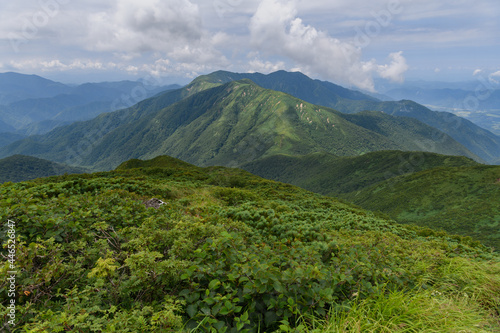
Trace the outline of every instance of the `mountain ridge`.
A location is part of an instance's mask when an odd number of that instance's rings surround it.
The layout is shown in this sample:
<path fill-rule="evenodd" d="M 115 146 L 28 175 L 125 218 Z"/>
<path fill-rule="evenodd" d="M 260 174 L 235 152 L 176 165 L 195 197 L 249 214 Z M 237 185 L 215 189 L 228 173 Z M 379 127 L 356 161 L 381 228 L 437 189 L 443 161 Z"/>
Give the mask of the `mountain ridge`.
<path fill-rule="evenodd" d="M 131 108 L 99 116 L 93 120 L 57 129 L 44 136 L 34 137 L 0 149 L 2 155 L 14 152 L 36 151 L 42 157 L 61 162 L 61 156 L 57 156 L 56 151 L 63 152 L 69 148 L 61 146 L 61 142 L 70 142 L 69 150 L 77 151 L 76 143 L 71 144 L 77 136 L 81 138 L 100 127 L 105 129 L 95 139 L 87 156 L 82 156 L 82 166 L 104 168 L 111 168 L 130 158 L 151 158 L 157 155 L 167 154 L 198 165 L 209 165 L 218 164 L 236 166 L 262 156 L 280 152 L 288 152 L 301 155 L 315 151 L 327 151 L 339 155 L 356 155 L 375 150 L 399 149 L 414 150 L 415 146 L 408 142 L 396 142 L 387 137 L 387 132 L 397 131 L 399 137 L 410 136 L 416 141 L 425 142 L 442 133 L 420 122 L 407 118 L 396 118 L 378 113 L 355 115 L 347 115 L 331 109 L 313 105 L 284 93 L 262 88 L 248 79 L 244 79 L 202 90 L 182 99 L 191 87 L 197 87 L 198 81 L 183 89 L 167 93 L 144 101 Z M 436 144 L 432 148 L 438 152 L 446 151 L 450 154 L 463 155 L 477 158 L 461 145 L 450 139 Z M 380 124 L 387 123 L 386 132 L 376 133 L 368 128 L 366 119 L 379 119 Z M 356 124 L 352 121 L 362 117 L 366 120 Z M 64 140 L 59 133 L 66 136 Z"/>
<path fill-rule="evenodd" d="M 360 98 L 352 99 L 349 95 L 337 96 L 335 89 L 328 91 L 328 87 L 340 87 L 342 91 L 347 89 L 325 81 L 314 80 L 301 73 L 293 73 L 282 71 L 265 75 L 258 73 L 250 73 L 244 74 L 219 71 L 199 78 L 214 84 L 237 78 L 245 77 L 250 79 L 255 78 L 263 88 L 273 89 L 291 94 L 313 104 L 330 107 L 344 113 L 357 113 L 363 111 L 381 111 L 391 115 L 414 118 L 430 126 L 437 128 L 462 144 L 482 159 L 493 164 L 500 164 L 500 136 L 476 125 L 468 120 L 447 112 L 433 111 L 424 106 L 412 101 L 403 100 L 399 101 L 381 101 L 373 97 L 357 92 Z M 291 78 L 282 85 L 283 77 Z M 300 94 L 296 91 L 298 86 L 302 87 Z M 274 80 L 278 75 L 281 80 Z M 319 84 L 322 89 L 317 88 Z"/>
<path fill-rule="evenodd" d="M 129 107 L 143 99 L 150 97 L 164 91 L 178 89 L 179 85 L 159 86 L 147 85 L 147 82 L 133 81 L 86 83 L 74 86 L 66 85 L 36 76 L 31 76 L 15 73 L 0 74 L 0 99 L 2 95 L 15 94 L 16 88 L 26 94 L 0 105 L 0 120 L 12 127 L 2 132 L 13 132 L 24 135 L 43 134 L 54 128 L 69 122 L 92 119 L 102 113 L 114 111 L 124 107 Z"/>

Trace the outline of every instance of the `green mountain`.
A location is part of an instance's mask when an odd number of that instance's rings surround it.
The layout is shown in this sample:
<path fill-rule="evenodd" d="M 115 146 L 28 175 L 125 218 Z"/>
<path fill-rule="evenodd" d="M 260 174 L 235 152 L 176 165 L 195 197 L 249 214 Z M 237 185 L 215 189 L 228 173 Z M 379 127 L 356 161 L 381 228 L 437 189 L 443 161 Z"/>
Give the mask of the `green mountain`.
<path fill-rule="evenodd" d="M 220 84 L 244 78 L 248 78 L 265 88 L 285 92 L 313 104 L 329 107 L 345 113 L 355 113 L 363 111 L 380 111 L 391 115 L 414 118 L 447 134 L 485 161 L 494 164 L 500 164 L 500 137 L 476 125 L 470 121 L 450 113 L 433 111 L 417 103 L 407 100 L 382 102 L 373 97 L 335 85 L 331 83 L 312 79 L 300 73 L 292 73 L 281 71 L 267 75 L 256 73 L 241 74 L 221 71 L 197 78 L 207 84 Z"/>
<path fill-rule="evenodd" d="M 315 106 L 284 93 L 264 89 L 249 80 L 242 80 L 200 91 L 174 104 L 169 103 L 199 84 L 199 80 L 185 89 L 142 102 L 132 108 L 101 116 L 91 121 L 75 124 L 55 130 L 44 136 L 32 137 L 0 149 L 1 154 L 23 153 L 62 162 L 73 152 L 77 152 L 82 139 L 98 129 L 87 154 L 78 154 L 78 165 L 100 169 L 110 169 L 131 158 L 150 158 L 160 155 L 167 154 L 197 165 L 214 165 L 237 166 L 262 157 L 280 154 L 302 155 L 314 152 L 323 151 L 339 156 L 353 156 L 372 151 L 393 149 L 408 150 L 422 149 L 453 155 L 464 155 L 477 158 L 461 145 L 437 130 L 410 118 L 396 118 L 378 113 L 366 113 L 355 115 L 346 115 L 331 109 Z M 438 136 L 447 138 L 434 143 L 433 138 Z M 402 140 L 409 137 L 413 140 Z"/>
<path fill-rule="evenodd" d="M 436 229 L 440 228 L 449 232 L 472 236 L 490 246 L 500 249 L 500 210 L 498 206 L 500 199 L 500 166 L 480 166 L 442 167 L 413 173 L 392 178 L 341 196 L 343 198 L 371 210 L 377 210 L 387 214 L 401 223 L 411 223 Z"/>
<path fill-rule="evenodd" d="M 337 106 L 344 101 L 378 101 L 378 99 L 354 90 L 347 89 L 343 87 L 327 81 L 314 80 L 299 72 L 288 72 L 282 70 L 265 75 L 260 73 L 236 73 L 224 71 L 219 71 L 206 75 L 198 77 L 195 81 L 200 81 L 213 84 L 223 84 L 244 79 L 249 79 L 264 88 L 284 92 L 310 103 L 330 107 L 336 109 Z"/>
<path fill-rule="evenodd" d="M 77 167 L 72 167 L 34 157 L 21 155 L 14 155 L 0 160 L 0 183 L 9 182 L 18 182 L 38 178 L 64 174 L 85 173 L 85 169 Z"/>
<path fill-rule="evenodd" d="M 363 189 L 371 185 L 403 175 L 439 167 L 478 166 L 478 163 L 465 157 L 453 156 L 448 156 L 425 152 L 385 151 L 376 151 L 359 156 L 347 157 L 340 157 L 322 152 L 299 156 L 279 154 L 256 160 L 240 166 L 245 170 L 262 177 L 295 185 L 314 192 L 326 195 L 335 196 Z"/>
<path fill-rule="evenodd" d="M 398 116 L 411 117 L 438 129 L 447 134 L 483 160 L 489 163 L 500 163 L 500 137 L 476 125 L 469 121 L 449 113 L 432 111 L 421 105 L 410 101 L 388 102 L 381 102 L 375 98 L 357 91 L 350 90 L 326 81 L 314 80 L 301 73 L 280 71 L 266 75 L 258 73 L 234 73 L 223 71 L 218 71 L 211 74 L 198 77 L 189 86 L 177 91 L 178 97 L 176 101 L 206 89 L 230 82 L 247 78 L 267 89 L 285 92 L 313 104 L 329 107 L 345 113 L 354 113 L 367 110 L 374 111 L 379 111 Z M 22 127 L 23 133 L 27 135 L 41 133 L 50 129 L 47 123 L 37 126 L 27 124 L 34 121 L 52 120 L 51 126 L 59 126 L 66 121 L 84 120 L 89 119 L 105 111 L 115 110 L 116 100 L 121 98 L 121 94 L 129 94 L 139 83 L 126 81 L 115 83 L 88 84 L 74 88 L 66 93 L 72 95 L 50 96 L 45 99 L 37 99 L 30 101 L 20 101 L 8 106 L 4 106 L 0 113 L 0 120 L 4 119 L 8 124 L 12 123 Z M 28 123 L 19 124 L 20 119 L 29 119 Z M 46 81 L 41 86 L 46 87 L 51 81 Z M 24 81 L 28 78 L 21 76 Z M 20 118 L 19 113 L 25 114 Z M 126 105 L 120 102 L 121 107 Z M 38 119 L 44 114 L 43 119 Z M 83 98 L 82 102 L 78 101 Z"/>
<path fill-rule="evenodd" d="M 458 332 L 465 329 L 474 332 L 498 332 L 498 308 L 500 304 L 500 257 L 472 239 L 396 223 L 359 208 L 288 185 L 263 179 L 241 170 L 218 167 L 201 168 L 163 156 L 150 161 L 129 160 L 114 171 L 91 174 L 58 176 L 21 183 L 0 185 L 0 217 L 7 231 L 0 234 L 2 255 L 9 259 L 0 271 L 0 280 L 9 281 L 11 268 L 17 270 L 14 292 L 16 299 L 16 329 L 24 331 L 141 332 L 197 331 L 234 332 L 314 331 L 319 332 L 395 332 L 403 328 L 409 332 Z M 9 319 L 11 290 L 4 286 L 0 291 L 0 317 Z M 12 232 L 16 238 L 14 255 L 8 251 Z"/>

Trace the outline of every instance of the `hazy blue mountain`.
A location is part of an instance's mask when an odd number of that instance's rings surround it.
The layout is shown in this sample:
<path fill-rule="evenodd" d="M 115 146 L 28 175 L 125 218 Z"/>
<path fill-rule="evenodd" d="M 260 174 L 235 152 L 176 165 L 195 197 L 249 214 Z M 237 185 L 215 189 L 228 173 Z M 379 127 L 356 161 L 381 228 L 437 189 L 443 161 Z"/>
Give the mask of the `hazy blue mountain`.
<path fill-rule="evenodd" d="M 496 135 L 500 135 L 500 84 L 494 81 L 479 77 L 476 80 L 464 82 L 443 82 L 421 81 L 408 81 L 402 84 L 392 84 L 386 81 L 376 80 L 376 87 L 383 94 L 390 96 L 394 99 L 401 100 L 412 100 L 424 105 L 432 110 L 439 111 L 449 112 L 469 120 L 475 124 L 490 131 Z"/>
<path fill-rule="evenodd" d="M 88 83 L 72 87 L 38 77 L 12 73 L 0 74 L 0 95 L 5 96 L 11 96 L 4 99 L 5 105 L 0 105 L 0 120 L 12 127 L 19 133 L 25 135 L 42 134 L 58 126 L 71 122 L 91 119 L 102 113 L 129 107 L 143 99 L 153 96 L 164 90 L 178 89 L 179 85 L 161 86 L 151 86 L 141 82 L 126 81 L 114 82 Z M 48 90 L 43 93 L 44 89 Z"/>
<path fill-rule="evenodd" d="M 421 104 L 443 108 L 466 110 L 469 108 L 474 108 L 470 111 L 475 111 L 495 109 L 500 110 L 500 89 L 488 90 L 487 87 L 478 86 L 481 90 L 477 92 L 473 90 L 454 89 L 444 88 L 446 89 L 406 88 L 400 88 L 391 90 L 385 93 L 397 100 L 406 99 L 412 100 Z"/>
<path fill-rule="evenodd" d="M 61 94 L 68 93 L 71 89 L 71 87 L 61 83 L 46 79 L 36 75 L 27 75 L 11 72 L 0 73 L 0 104 L 7 104 L 21 100 L 31 98 L 37 98 L 52 97 Z"/>
<path fill-rule="evenodd" d="M 0 133 L 7 132 L 12 132 L 16 130 L 11 126 L 7 124 L 1 120 L 0 121 Z"/>
<path fill-rule="evenodd" d="M 6 146 L 10 144 L 19 140 L 21 140 L 27 136 L 23 136 L 25 135 L 9 132 L 2 132 L 4 133 L 0 133 L 0 147 Z"/>

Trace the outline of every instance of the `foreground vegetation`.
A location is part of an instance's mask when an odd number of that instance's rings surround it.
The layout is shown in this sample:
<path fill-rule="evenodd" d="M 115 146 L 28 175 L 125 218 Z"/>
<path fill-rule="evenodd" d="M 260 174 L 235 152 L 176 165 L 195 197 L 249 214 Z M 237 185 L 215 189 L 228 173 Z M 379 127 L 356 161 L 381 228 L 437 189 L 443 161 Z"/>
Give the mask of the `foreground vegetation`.
<path fill-rule="evenodd" d="M 464 157 L 442 155 L 423 152 L 380 151 L 353 157 L 340 157 L 325 153 L 315 153 L 302 156 L 276 155 L 256 160 L 242 166 L 245 170 L 266 178 L 289 183 L 322 194 L 341 198 L 373 211 L 379 211 L 402 223 L 410 223 L 434 229 L 442 229 L 450 233 L 471 236 L 496 249 L 500 249 L 500 211 L 497 206 L 500 201 L 500 167 L 482 165 Z"/>
<path fill-rule="evenodd" d="M 159 332 L 180 331 L 203 332 L 302 332 L 494 332 L 499 330 L 500 282 L 500 257 L 470 237 L 455 236 L 425 228 L 399 224 L 350 205 L 288 185 L 262 179 L 240 170 L 219 167 L 199 168 L 168 157 L 159 157 L 149 161 L 131 160 L 112 172 L 54 177 L 16 184 L 7 183 L 0 186 L 0 220 L 16 222 L 16 290 L 17 300 L 15 332 Z M 0 268 L 0 315 L 6 323 L 9 302 L 7 281 L 9 265 L 5 260 Z M 7 253 L 6 233 L 2 232 L 3 256 Z"/>

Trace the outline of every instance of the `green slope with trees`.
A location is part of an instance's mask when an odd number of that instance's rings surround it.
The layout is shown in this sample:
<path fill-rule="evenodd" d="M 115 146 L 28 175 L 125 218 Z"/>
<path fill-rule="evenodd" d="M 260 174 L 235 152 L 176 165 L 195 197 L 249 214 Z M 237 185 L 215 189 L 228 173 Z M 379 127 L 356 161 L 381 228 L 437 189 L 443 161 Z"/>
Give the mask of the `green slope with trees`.
<path fill-rule="evenodd" d="M 481 165 L 476 162 L 465 157 L 455 156 L 447 156 L 433 153 L 423 152 L 388 151 L 377 151 L 354 157 L 340 157 L 325 153 L 314 153 L 301 156 L 295 156 L 280 154 L 256 160 L 243 165 L 242 168 L 252 173 L 265 178 L 292 184 L 317 193 L 334 196 L 359 190 L 382 181 L 388 180 L 398 176 L 439 167 L 474 166 Z"/>
<path fill-rule="evenodd" d="M 7 256 L 8 236 L 15 231 L 16 305 L 16 331 L 45 332 L 68 331 L 93 332 L 158 332 L 181 331 L 253 332 L 296 331 L 325 332 L 393 332 L 403 329 L 408 332 L 495 332 L 499 329 L 500 281 L 500 258 L 472 239 L 396 223 L 347 204 L 285 184 L 266 180 L 237 169 L 218 167 L 199 168 L 167 157 L 160 157 L 150 161 L 129 161 L 114 171 L 91 174 L 58 176 L 20 183 L 0 185 L 0 218 L 10 232 L 1 233 L 2 255 Z M 8 262 L 0 267 L 0 317 L 8 318 L 9 266 Z"/>
<path fill-rule="evenodd" d="M 165 154 L 202 166 L 213 165 L 238 166 L 262 157 L 280 153 L 295 155 L 324 151 L 340 156 L 358 155 L 372 151 L 393 149 L 410 150 L 421 149 L 453 155 L 464 155 L 474 158 L 478 158 L 461 145 L 441 132 L 415 120 L 407 118 L 396 118 L 378 113 L 347 115 L 334 110 L 313 105 L 287 94 L 262 88 L 249 80 L 241 80 L 202 90 L 164 108 L 163 106 L 182 96 L 187 90 L 179 91 L 142 102 L 132 108 L 101 116 L 92 121 L 74 124 L 56 130 L 41 138 L 30 138 L 0 149 L 3 154 L 23 152 L 57 161 L 70 159 L 72 151 L 76 156 L 73 164 L 102 170 L 112 168 L 131 158 L 150 158 Z M 204 84 L 198 80 L 190 87 L 194 89 Z M 447 138 L 437 142 L 432 140 L 435 136 Z M 372 128 L 375 121 L 382 130 Z M 409 136 L 413 140 L 401 140 Z M 87 133 L 96 133 L 93 137 Z"/>
<path fill-rule="evenodd" d="M 21 155 L 14 155 L 0 160 L 0 183 L 9 182 L 17 182 L 56 175 L 79 173 L 84 173 L 88 170 L 78 167 L 73 167 L 34 157 Z"/>
<path fill-rule="evenodd" d="M 382 102 L 365 94 L 344 88 L 329 82 L 314 80 L 301 73 L 293 73 L 280 71 L 266 75 L 258 73 L 235 73 L 220 71 L 198 78 L 205 83 L 220 84 L 245 78 L 251 79 L 262 87 L 287 93 L 313 104 L 329 107 L 344 113 L 355 113 L 365 111 L 380 111 L 394 116 L 414 118 L 445 133 L 463 145 L 486 162 L 494 164 L 500 164 L 500 137 L 476 125 L 470 121 L 447 112 L 437 112 L 415 102 L 407 100 Z M 442 137 L 436 137 L 437 141 Z"/>
<path fill-rule="evenodd" d="M 436 229 L 442 229 L 448 232 L 471 236 L 496 249 L 500 249 L 500 166 L 472 166 L 437 168 L 400 176 L 340 196 L 367 209 L 381 211 L 402 223 L 411 223 Z"/>

